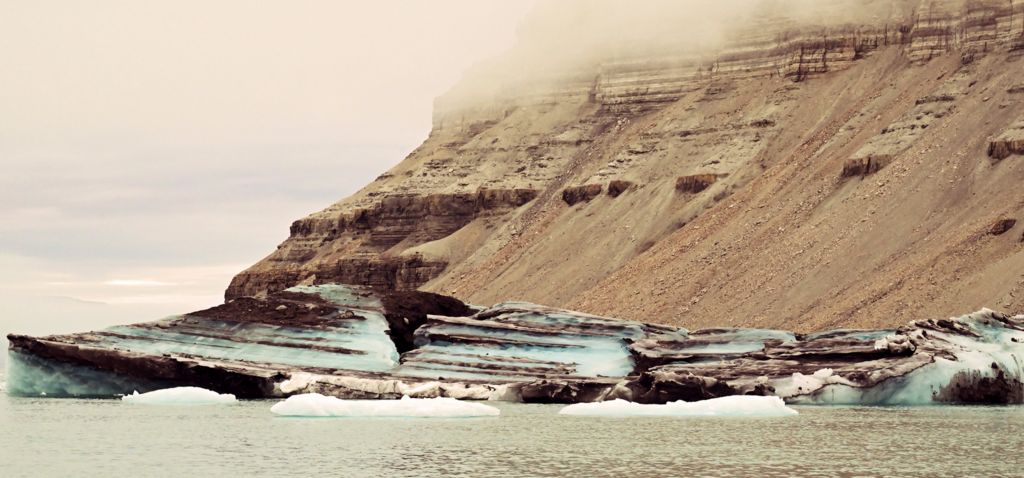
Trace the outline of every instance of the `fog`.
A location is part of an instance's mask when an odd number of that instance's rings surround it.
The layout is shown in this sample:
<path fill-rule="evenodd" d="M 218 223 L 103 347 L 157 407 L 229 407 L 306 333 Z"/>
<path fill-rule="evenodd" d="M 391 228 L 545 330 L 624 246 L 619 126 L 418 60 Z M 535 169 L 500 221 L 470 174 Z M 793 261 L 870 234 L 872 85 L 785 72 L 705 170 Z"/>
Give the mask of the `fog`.
<path fill-rule="evenodd" d="M 570 78 L 596 74 L 601 67 L 627 60 L 633 62 L 649 58 L 683 61 L 713 61 L 715 56 L 745 37 L 757 36 L 765 23 L 783 20 L 791 26 L 832 27 L 847 24 L 881 23 L 909 15 L 914 0 L 644 0 L 635 1 L 601 0 L 550 0 L 541 2 L 524 17 L 518 28 L 519 40 L 512 50 L 476 64 L 467 75 L 468 80 L 445 96 L 446 105 L 460 106 L 489 101 L 505 96 L 518 96 L 565 82 Z"/>
<path fill-rule="evenodd" d="M 451 87 L 474 61 L 506 51 L 514 42 L 516 25 L 532 3 L 471 0 L 353 2 L 326 0 L 271 2 L 239 0 L 157 2 L 104 0 L 85 2 L 0 0 L 0 267 L 0 330 L 38 333 L 91 327 L 138 313 L 136 321 L 217 304 L 231 276 L 267 254 L 286 237 L 290 222 L 348 195 L 403 158 L 428 135 L 433 99 Z"/>

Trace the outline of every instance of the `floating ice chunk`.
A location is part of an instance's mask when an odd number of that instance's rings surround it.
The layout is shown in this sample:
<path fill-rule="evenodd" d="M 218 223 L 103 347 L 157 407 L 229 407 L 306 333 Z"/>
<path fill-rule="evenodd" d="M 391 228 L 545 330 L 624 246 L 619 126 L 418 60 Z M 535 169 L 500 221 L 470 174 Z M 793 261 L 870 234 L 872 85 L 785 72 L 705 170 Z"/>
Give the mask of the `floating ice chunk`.
<path fill-rule="evenodd" d="M 284 416 L 309 417 L 440 417 L 448 418 L 467 417 L 497 416 L 501 413 L 499 409 L 484 404 L 460 401 L 452 398 L 430 398 L 416 399 L 405 396 L 400 400 L 346 400 L 312 393 L 292 396 L 270 407 L 272 413 Z"/>
<path fill-rule="evenodd" d="M 787 407 L 781 398 L 772 396 L 728 396 L 693 402 L 678 401 L 662 404 L 640 404 L 619 399 L 603 402 L 574 404 L 565 407 L 558 412 L 563 415 L 586 416 L 657 416 L 702 417 L 775 417 L 797 415 L 797 411 Z"/>
<path fill-rule="evenodd" d="M 131 395 L 122 396 L 121 400 L 126 403 L 152 405 L 204 405 L 236 403 L 236 397 L 231 394 L 219 394 L 213 391 L 197 387 L 177 387 L 158 390 L 141 394 L 136 391 Z"/>

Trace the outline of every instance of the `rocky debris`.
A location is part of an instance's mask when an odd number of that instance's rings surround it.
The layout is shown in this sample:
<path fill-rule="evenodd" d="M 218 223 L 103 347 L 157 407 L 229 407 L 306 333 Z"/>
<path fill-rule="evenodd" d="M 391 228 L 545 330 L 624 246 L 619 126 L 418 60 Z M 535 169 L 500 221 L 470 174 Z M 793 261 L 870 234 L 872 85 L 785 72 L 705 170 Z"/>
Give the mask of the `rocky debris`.
<path fill-rule="evenodd" d="M 614 180 L 608 183 L 607 194 L 613 198 L 617 197 L 627 191 L 636 184 L 630 181 L 620 180 Z"/>
<path fill-rule="evenodd" d="M 677 178 L 675 187 L 677 192 L 686 193 L 698 193 L 703 191 L 719 180 L 718 174 L 695 174 L 693 175 L 681 176 Z"/>
<path fill-rule="evenodd" d="M 331 323 L 340 313 L 334 305 L 318 296 L 291 292 L 282 292 L 263 299 L 244 297 L 231 300 L 221 305 L 192 313 L 191 315 L 217 320 L 229 320 L 244 321 L 278 325 L 295 324 L 306 326 L 321 326 Z"/>
<path fill-rule="evenodd" d="M 1018 358 L 1024 347 L 1024 316 L 1013 317 L 986 310 L 958 318 L 922 320 L 891 330 L 839 330 L 806 335 L 774 330 L 719 328 L 694 331 L 613 319 L 521 302 L 506 302 L 465 317 L 439 316 L 430 313 L 466 314 L 473 311 L 459 301 L 434 294 L 404 293 L 388 295 L 360 286 L 299 286 L 263 299 L 248 299 L 162 321 L 114 327 L 102 331 L 44 337 L 10 336 L 9 392 L 16 395 L 105 396 L 177 386 L 198 386 L 244 398 L 262 398 L 314 392 L 346 398 L 448 397 L 562 403 L 623 399 L 646 404 L 746 394 L 775 395 L 796 403 L 905 404 L 948 403 L 1021 403 L 1024 372 Z M 412 331 L 412 348 L 399 355 L 399 346 Z M 314 313 L 287 312 L 300 305 Z"/>
<path fill-rule="evenodd" d="M 941 94 L 929 95 L 919 98 L 915 101 L 915 105 L 924 105 L 932 103 L 948 102 L 952 102 L 956 101 L 956 96 L 952 94 L 946 93 L 939 93 Z"/>
<path fill-rule="evenodd" d="M 572 206 L 581 202 L 588 202 L 602 193 L 603 186 L 600 184 L 587 184 L 585 185 L 566 187 L 562 192 L 562 199 L 567 205 Z"/>
<path fill-rule="evenodd" d="M 1001 235 L 1007 232 L 1013 228 L 1017 223 L 1016 219 L 1010 218 L 1006 218 L 996 221 L 989 229 L 989 234 L 996 236 Z"/>
<path fill-rule="evenodd" d="M 565 404 L 601 401 L 608 394 L 610 389 L 615 386 L 618 380 L 550 380 L 545 379 L 511 385 L 519 400 L 525 403 L 556 403 Z"/>
<path fill-rule="evenodd" d="M 987 155 L 995 160 L 1001 160 L 1013 155 L 1024 155 L 1024 117 L 1014 122 L 1009 128 L 996 138 L 989 142 Z"/>
<path fill-rule="evenodd" d="M 695 401 L 740 394 L 769 395 L 771 391 L 765 387 L 745 392 L 734 388 L 722 381 L 710 377 L 700 376 L 687 372 L 681 372 L 663 368 L 645 371 L 635 379 L 627 381 L 619 387 L 611 391 L 604 399 L 611 399 L 620 398 L 637 403 L 660 404 L 678 400 Z M 629 393 L 623 393 L 624 389 Z"/>
<path fill-rule="evenodd" d="M 944 81 L 934 93 L 920 97 L 915 101 L 914 106 L 898 119 L 884 128 L 854 153 L 850 159 L 845 162 L 840 177 L 846 178 L 873 174 L 890 164 L 898 156 L 913 147 L 927 129 L 952 113 L 956 106 L 956 102 L 969 88 L 971 77 L 965 71 L 959 71 Z"/>
<path fill-rule="evenodd" d="M 989 376 L 977 370 L 967 370 L 957 372 L 948 384 L 939 389 L 936 401 L 948 403 L 981 404 L 1003 405 L 1024 403 L 1024 385 L 1019 376 L 1010 375 L 998 364 L 993 361 L 992 370 L 995 376 Z"/>

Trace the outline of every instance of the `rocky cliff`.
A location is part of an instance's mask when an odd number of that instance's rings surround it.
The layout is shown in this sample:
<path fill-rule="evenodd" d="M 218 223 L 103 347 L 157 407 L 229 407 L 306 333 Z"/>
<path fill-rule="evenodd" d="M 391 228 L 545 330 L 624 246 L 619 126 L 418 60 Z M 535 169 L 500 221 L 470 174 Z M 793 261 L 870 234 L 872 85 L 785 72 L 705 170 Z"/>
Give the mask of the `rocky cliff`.
<path fill-rule="evenodd" d="M 830 0 L 817 2 L 762 2 L 724 27 L 719 41 L 698 44 L 673 38 L 645 49 L 628 48 L 533 64 L 517 51 L 544 46 L 549 30 L 565 27 L 544 22 L 544 4 L 521 30 L 521 47 L 468 73 L 463 83 L 436 101 L 433 132 L 405 160 L 354 195 L 292 224 L 290 237 L 269 256 L 236 277 L 227 290 L 227 299 L 278 291 L 294 285 L 336 282 L 443 292 L 477 304 L 522 299 L 632 319 L 689 326 L 728 325 L 814 330 L 829 327 L 886 327 L 923 317 L 946 316 L 984 307 L 1024 310 L 1024 238 L 1017 223 L 994 235 L 994 224 L 1024 218 L 1024 170 L 1019 119 L 1024 98 L 1024 2 L 1017 0 Z M 587 8 L 588 3 L 560 2 L 558 8 Z"/>

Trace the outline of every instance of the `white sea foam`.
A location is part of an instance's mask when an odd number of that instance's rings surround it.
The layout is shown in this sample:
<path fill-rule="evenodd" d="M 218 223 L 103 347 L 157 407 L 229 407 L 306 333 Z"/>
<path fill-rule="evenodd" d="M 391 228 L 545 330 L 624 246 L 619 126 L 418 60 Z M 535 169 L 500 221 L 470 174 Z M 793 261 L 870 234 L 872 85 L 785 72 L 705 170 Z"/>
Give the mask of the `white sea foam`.
<path fill-rule="evenodd" d="M 467 402 L 445 397 L 416 399 L 406 396 L 399 400 L 347 400 L 312 393 L 292 396 L 272 406 L 270 411 L 277 415 L 303 417 L 442 417 L 446 418 L 467 417 L 498 416 L 501 412 L 496 408 L 479 403 Z"/>
<path fill-rule="evenodd" d="M 158 390 L 140 394 L 136 391 L 131 395 L 122 396 L 121 400 L 126 403 L 152 405 L 200 405 L 225 404 L 237 402 L 235 396 L 231 394 L 219 394 L 213 391 L 197 387 L 178 387 Z"/>
<path fill-rule="evenodd" d="M 775 417 L 797 415 L 797 411 L 789 408 L 781 398 L 770 396 L 729 396 L 693 402 L 676 401 L 664 404 L 640 404 L 619 399 L 602 402 L 573 404 L 562 408 L 558 414 L 578 416 L 668 416 L 691 417 Z"/>

